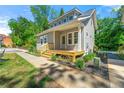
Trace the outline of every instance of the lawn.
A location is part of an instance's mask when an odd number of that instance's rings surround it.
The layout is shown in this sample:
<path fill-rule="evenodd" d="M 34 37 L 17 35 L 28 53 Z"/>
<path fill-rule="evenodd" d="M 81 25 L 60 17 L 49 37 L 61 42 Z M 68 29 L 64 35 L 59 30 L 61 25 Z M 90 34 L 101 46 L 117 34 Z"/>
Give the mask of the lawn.
<path fill-rule="evenodd" d="M 50 81 L 54 81 L 51 79 L 47 76 L 46 76 L 39 81 L 39 83 L 36 83 L 36 75 L 37 77 L 40 72 L 41 72 L 40 70 L 35 68 L 34 66 L 27 62 L 27 61 L 16 54 L 14 53 L 7 53 L 9 54 L 5 54 L 4 57 L 3 56 L 1 60 L 0 58 L 0 87 L 11 88 L 9 87 L 16 88 L 25 88 L 30 87 L 28 88 L 35 87 L 48 87 L 44 84 L 46 84 L 46 82 Z"/>

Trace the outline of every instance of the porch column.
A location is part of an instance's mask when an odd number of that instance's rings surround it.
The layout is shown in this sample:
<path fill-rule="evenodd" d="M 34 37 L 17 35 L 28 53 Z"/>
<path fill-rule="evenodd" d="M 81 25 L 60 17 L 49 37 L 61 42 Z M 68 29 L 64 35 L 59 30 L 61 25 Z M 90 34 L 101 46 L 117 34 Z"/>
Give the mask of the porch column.
<path fill-rule="evenodd" d="M 55 51 L 55 30 L 53 33 L 53 39 L 54 49 Z"/>
<path fill-rule="evenodd" d="M 79 23 L 78 30 L 78 51 L 81 51 L 81 38 L 82 40 L 81 35 L 81 25 Z"/>

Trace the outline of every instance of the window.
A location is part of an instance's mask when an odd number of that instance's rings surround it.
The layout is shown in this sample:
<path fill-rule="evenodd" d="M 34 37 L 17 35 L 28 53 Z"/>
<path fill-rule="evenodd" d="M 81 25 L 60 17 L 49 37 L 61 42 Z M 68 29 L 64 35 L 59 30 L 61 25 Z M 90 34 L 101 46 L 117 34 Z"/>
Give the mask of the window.
<path fill-rule="evenodd" d="M 72 33 L 69 33 L 68 36 L 68 44 L 72 44 Z"/>
<path fill-rule="evenodd" d="M 78 32 L 74 32 L 74 44 L 77 44 L 78 42 Z"/>
<path fill-rule="evenodd" d="M 58 25 L 56 24 L 55 22 L 54 26 Z"/>
<path fill-rule="evenodd" d="M 73 18 L 73 16 L 71 16 L 70 15 L 69 20 L 72 20 Z"/>
<path fill-rule="evenodd" d="M 59 21 L 59 24 L 61 24 L 61 21 Z"/>
<path fill-rule="evenodd" d="M 66 22 L 66 19 L 62 20 L 65 22 Z"/>
<path fill-rule="evenodd" d="M 68 33 L 67 36 L 67 40 L 68 44 L 71 44 L 69 45 L 73 44 L 77 44 L 78 42 L 78 32 L 76 31 L 74 32 Z"/>
<path fill-rule="evenodd" d="M 44 37 L 44 43 L 46 43 L 46 37 Z"/>
<path fill-rule="evenodd" d="M 41 45 L 42 45 L 48 42 L 48 38 L 47 35 L 44 35 L 40 37 L 40 39 L 41 41 L 40 40 Z"/>
<path fill-rule="evenodd" d="M 41 46 L 43 43 L 43 38 L 41 38 Z"/>
<path fill-rule="evenodd" d="M 44 43 L 47 43 L 47 35 L 44 35 Z"/>
<path fill-rule="evenodd" d="M 88 43 L 86 43 L 86 47 L 88 50 L 89 47 Z"/>

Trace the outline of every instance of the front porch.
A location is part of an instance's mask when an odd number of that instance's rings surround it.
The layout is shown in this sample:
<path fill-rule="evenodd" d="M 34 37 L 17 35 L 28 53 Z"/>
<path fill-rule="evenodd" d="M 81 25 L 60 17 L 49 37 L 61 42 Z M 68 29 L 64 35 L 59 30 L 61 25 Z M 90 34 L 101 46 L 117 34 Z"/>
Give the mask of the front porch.
<path fill-rule="evenodd" d="M 84 51 L 83 45 L 84 47 L 83 41 L 84 39 L 82 37 L 82 33 L 83 29 L 79 23 L 79 22 L 75 21 L 77 22 L 71 22 L 66 24 L 51 28 L 46 31 L 45 31 L 38 35 L 38 38 L 37 49 L 40 50 L 42 56 L 47 57 L 51 57 L 52 54 L 60 55 L 68 57 L 72 59 L 72 62 L 75 62 L 77 56 L 81 56 L 84 52 L 83 49 Z"/>
<path fill-rule="evenodd" d="M 49 58 L 53 55 L 51 54 L 61 55 L 59 56 L 64 56 L 71 59 L 72 62 L 75 62 L 76 61 L 76 57 L 80 56 L 84 54 L 84 51 L 71 50 L 67 50 L 63 49 L 64 50 L 60 49 L 54 49 L 54 44 L 52 43 L 46 43 L 48 44 L 44 44 L 40 49 L 41 56 Z"/>
<path fill-rule="evenodd" d="M 61 56 L 65 56 L 66 58 L 70 58 L 72 62 L 75 62 L 76 61 L 76 57 L 83 55 L 84 52 L 83 51 L 79 51 L 65 50 L 48 50 L 43 52 L 42 51 L 41 56 L 42 56 L 50 58 L 52 55 L 53 54 L 60 55 Z"/>

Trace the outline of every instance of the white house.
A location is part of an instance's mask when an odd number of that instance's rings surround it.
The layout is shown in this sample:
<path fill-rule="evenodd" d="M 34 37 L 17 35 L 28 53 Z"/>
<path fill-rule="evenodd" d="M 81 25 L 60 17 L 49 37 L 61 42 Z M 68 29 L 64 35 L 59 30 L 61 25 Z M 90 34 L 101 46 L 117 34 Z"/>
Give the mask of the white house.
<path fill-rule="evenodd" d="M 75 58 L 78 54 L 80 54 L 82 50 L 84 52 L 82 53 L 87 52 L 91 52 L 93 51 L 94 43 L 94 33 L 97 27 L 96 13 L 95 9 L 90 10 L 83 12 L 82 12 L 78 9 L 75 8 L 67 12 L 63 15 L 55 19 L 50 22 L 49 21 L 50 28 L 42 32 L 37 35 L 37 49 L 43 53 L 51 50 L 52 52 L 53 53 L 60 54 L 64 54 L 64 53 L 68 55 L 68 52 L 72 56 L 71 54 L 73 53 L 77 53 L 77 55 L 75 54 Z M 48 54 L 47 52 L 46 54 Z M 54 49 L 54 52 L 53 51 Z"/>

